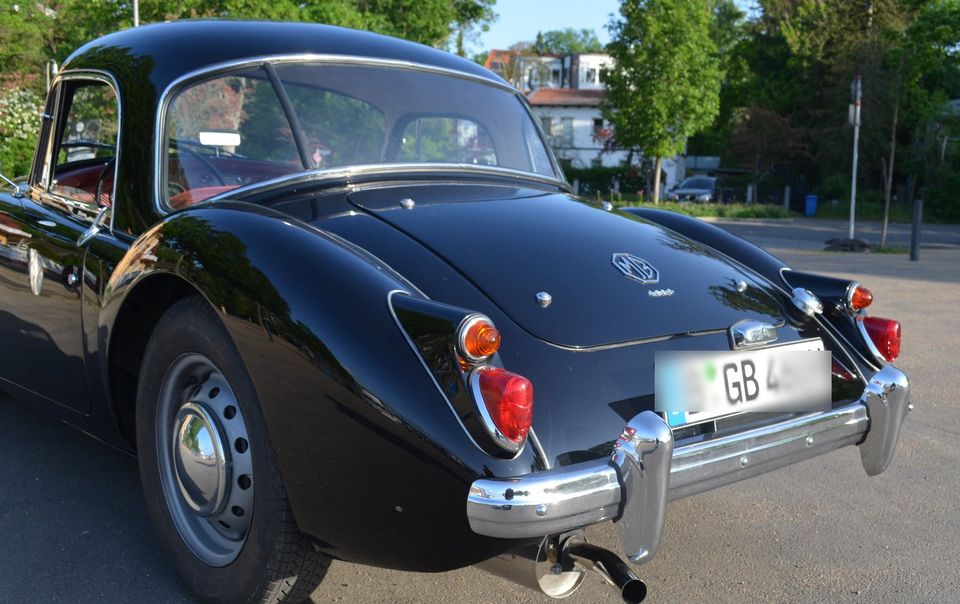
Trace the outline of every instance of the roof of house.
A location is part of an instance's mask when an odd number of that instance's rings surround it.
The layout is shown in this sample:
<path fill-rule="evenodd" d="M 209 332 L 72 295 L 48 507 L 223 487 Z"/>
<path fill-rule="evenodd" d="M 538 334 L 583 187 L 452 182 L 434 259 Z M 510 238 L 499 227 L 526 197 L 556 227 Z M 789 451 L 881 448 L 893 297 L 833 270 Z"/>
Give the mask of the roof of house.
<path fill-rule="evenodd" d="M 531 106 L 577 106 L 594 107 L 599 105 L 604 96 L 604 90 L 593 90 L 558 88 L 541 88 L 531 92 L 527 95 Z"/>

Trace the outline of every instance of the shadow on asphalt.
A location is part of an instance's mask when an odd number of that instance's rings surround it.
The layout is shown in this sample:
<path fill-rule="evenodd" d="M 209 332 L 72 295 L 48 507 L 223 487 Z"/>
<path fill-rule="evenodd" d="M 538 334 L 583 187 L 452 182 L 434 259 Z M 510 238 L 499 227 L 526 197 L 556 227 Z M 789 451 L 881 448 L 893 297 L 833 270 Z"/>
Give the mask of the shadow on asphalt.
<path fill-rule="evenodd" d="M 145 510 L 139 482 L 136 460 L 0 393 L 0 575 L 0 602 L 186 602 L 191 600 L 179 585 L 171 567 L 154 542 L 154 533 Z"/>

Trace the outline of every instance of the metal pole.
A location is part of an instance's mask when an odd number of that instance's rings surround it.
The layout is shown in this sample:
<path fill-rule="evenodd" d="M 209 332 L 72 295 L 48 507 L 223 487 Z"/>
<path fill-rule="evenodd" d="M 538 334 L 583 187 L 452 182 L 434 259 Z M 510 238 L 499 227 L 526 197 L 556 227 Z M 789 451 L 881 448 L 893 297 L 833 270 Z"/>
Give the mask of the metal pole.
<path fill-rule="evenodd" d="M 913 222 L 912 226 L 910 260 L 915 261 L 919 261 L 919 248 L 921 228 L 922 218 L 922 209 L 923 203 L 922 199 L 917 199 L 914 203 Z"/>
<path fill-rule="evenodd" d="M 133 26 L 138 28 L 139 24 L 139 0 L 133 0 Z"/>
<path fill-rule="evenodd" d="M 854 112 L 854 132 L 853 155 L 850 212 L 848 238 L 853 239 L 855 230 L 855 215 L 857 184 L 858 160 L 858 153 L 862 95 L 861 76 L 857 74 L 854 84 L 855 89 Z"/>

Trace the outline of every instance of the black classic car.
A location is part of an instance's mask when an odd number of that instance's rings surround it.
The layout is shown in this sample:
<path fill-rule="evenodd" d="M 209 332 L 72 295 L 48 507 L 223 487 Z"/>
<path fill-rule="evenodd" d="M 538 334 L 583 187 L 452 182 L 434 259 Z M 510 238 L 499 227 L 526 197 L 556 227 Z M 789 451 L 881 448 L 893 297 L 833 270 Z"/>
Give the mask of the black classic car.
<path fill-rule="evenodd" d="M 0 198 L 0 378 L 1 390 L 138 457 L 147 507 L 163 547 L 187 586 L 205 600 L 228 602 L 302 600 L 319 584 L 331 559 L 416 571 L 442 571 L 480 564 L 557 598 L 573 592 L 589 569 L 601 573 L 627 601 L 642 601 L 646 590 L 633 568 L 657 555 L 668 502 L 849 445 L 858 445 L 866 473 L 879 474 L 890 464 L 909 401 L 907 377 L 890 364 L 900 352 L 900 324 L 865 313 L 872 294 L 856 282 L 793 271 L 764 250 L 696 219 L 650 209 L 622 209 L 574 197 L 522 95 L 490 72 L 442 51 L 367 33 L 319 25 L 200 21 L 153 25 L 108 35 L 76 50 L 53 81 L 31 174 L 20 182 L 8 181 Z M 612 521 L 622 534 L 624 557 L 586 542 L 584 527 Z"/>

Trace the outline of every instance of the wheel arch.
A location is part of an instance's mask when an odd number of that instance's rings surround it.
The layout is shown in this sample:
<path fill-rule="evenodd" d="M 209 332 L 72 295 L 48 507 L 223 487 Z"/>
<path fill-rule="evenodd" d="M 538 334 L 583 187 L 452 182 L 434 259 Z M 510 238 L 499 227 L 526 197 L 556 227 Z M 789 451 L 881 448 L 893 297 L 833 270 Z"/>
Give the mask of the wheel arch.
<path fill-rule="evenodd" d="M 107 349 L 107 385 L 121 433 L 131 446 L 136 447 L 135 413 L 138 376 L 148 342 L 163 314 L 178 301 L 191 296 L 203 296 L 198 288 L 180 275 L 167 272 L 157 272 L 148 275 L 137 281 L 125 295 L 113 322 Z"/>

